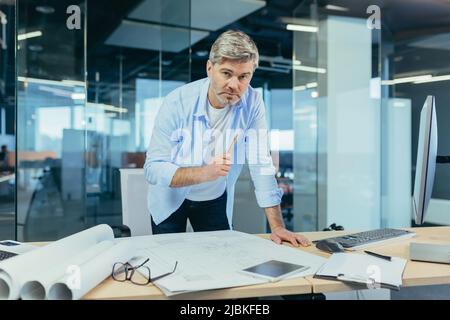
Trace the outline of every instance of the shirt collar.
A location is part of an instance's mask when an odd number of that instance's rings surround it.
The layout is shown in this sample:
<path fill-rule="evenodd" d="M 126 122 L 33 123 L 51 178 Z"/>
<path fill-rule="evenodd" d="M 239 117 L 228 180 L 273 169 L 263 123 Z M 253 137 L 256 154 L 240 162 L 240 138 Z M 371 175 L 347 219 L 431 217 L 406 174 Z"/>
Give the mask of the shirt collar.
<path fill-rule="evenodd" d="M 194 116 L 207 118 L 208 99 L 207 96 L 210 83 L 210 82 L 209 78 L 205 78 L 205 80 L 203 84 L 202 85 L 200 92 L 199 103 L 195 112 L 194 111 Z M 244 104 L 245 106 L 247 92 L 245 92 L 237 104 L 232 107 L 234 109 L 240 109 Z"/>

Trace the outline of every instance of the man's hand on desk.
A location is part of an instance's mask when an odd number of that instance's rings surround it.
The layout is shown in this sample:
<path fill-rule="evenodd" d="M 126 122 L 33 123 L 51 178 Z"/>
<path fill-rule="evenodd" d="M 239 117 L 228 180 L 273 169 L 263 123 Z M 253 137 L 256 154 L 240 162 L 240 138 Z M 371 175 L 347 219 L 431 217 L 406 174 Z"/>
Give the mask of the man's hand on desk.
<path fill-rule="evenodd" d="M 302 246 L 308 246 L 312 244 L 309 240 L 302 236 L 289 231 L 285 227 L 282 216 L 280 205 L 275 206 L 269 207 L 264 208 L 265 213 L 267 218 L 272 232 L 270 238 L 273 241 L 278 244 L 280 244 L 284 241 L 290 242 L 294 247 Z"/>
<path fill-rule="evenodd" d="M 312 244 L 311 243 L 308 239 L 301 235 L 296 234 L 290 231 L 283 227 L 279 227 L 274 229 L 273 228 L 270 238 L 273 241 L 278 244 L 281 244 L 283 240 L 284 241 L 290 242 L 294 247 L 298 247 L 299 245 L 304 246 L 309 246 Z"/>

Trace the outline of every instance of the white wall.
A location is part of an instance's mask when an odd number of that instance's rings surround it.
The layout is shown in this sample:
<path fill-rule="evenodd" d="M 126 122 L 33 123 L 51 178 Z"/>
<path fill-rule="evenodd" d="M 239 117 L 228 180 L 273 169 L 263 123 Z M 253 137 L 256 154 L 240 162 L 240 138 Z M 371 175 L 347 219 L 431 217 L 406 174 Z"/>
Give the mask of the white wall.
<path fill-rule="evenodd" d="M 411 214 L 412 210 L 411 185 L 411 100 L 395 98 L 396 99 L 390 99 L 384 104 L 383 117 L 383 123 L 382 162 L 382 210 L 381 215 L 383 227 L 390 227 L 394 228 L 407 227 L 411 227 Z"/>
<path fill-rule="evenodd" d="M 431 198 L 428 208 L 426 212 L 424 222 L 441 225 L 450 225 L 450 200 Z"/>
<path fill-rule="evenodd" d="M 367 28 L 366 21 L 362 19 L 330 16 L 319 24 L 319 61 L 325 62 L 326 73 L 319 76 L 319 93 L 320 97 L 318 119 L 319 133 L 318 137 L 319 159 L 318 167 L 319 175 L 318 202 L 319 220 L 319 230 L 334 222 L 348 229 L 362 229 L 379 228 L 380 222 L 380 104 L 378 99 L 370 99 L 370 86 L 372 62 L 372 47 L 371 30 Z"/>

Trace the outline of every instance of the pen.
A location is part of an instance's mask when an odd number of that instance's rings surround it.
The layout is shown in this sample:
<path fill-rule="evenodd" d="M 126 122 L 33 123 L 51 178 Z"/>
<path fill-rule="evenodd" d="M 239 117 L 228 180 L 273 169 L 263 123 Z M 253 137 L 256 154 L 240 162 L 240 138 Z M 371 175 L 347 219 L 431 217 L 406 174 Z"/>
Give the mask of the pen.
<path fill-rule="evenodd" d="M 391 261 L 391 257 L 389 256 L 379 254 L 369 251 L 363 251 L 367 254 L 383 259 L 389 261 Z"/>

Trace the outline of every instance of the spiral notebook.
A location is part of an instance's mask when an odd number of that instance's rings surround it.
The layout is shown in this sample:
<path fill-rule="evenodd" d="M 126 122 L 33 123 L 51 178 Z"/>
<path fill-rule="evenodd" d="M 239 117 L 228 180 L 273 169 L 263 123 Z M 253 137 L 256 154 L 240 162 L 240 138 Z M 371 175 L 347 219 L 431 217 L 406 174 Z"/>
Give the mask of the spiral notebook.
<path fill-rule="evenodd" d="M 373 288 L 380 287 L 398 290 L 402 284 L 402 276 L 407 260 L 393 256 L 390 261 L 369 255 L 356 253 L 334 253 L 316 273 L 314 277 L 317 278 L 364 284 L 369 288 Z"/>

